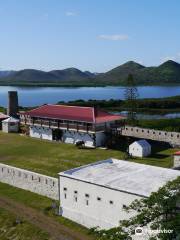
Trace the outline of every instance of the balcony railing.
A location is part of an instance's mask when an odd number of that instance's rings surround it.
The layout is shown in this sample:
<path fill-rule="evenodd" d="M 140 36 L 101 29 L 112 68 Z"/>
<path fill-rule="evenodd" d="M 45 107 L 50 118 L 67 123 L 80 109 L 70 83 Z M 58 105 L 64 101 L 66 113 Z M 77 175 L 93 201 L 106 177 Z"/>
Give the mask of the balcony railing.
<path fill-rule="evenodd" d="M 23 124 L 32 125 L 40 126 L 63 129 L 70 129 L 78 131 L 96 132 L 97 131 L 104 131 L 106 130 L 106 126 L 87 125 L 78 124 L 70 123 L 65 123 L 49 120 L 51 121 L 45 120 L 38 120 L 26 119 L 26 122 L 25 120 L 21 120 L 22 125 Z"/>

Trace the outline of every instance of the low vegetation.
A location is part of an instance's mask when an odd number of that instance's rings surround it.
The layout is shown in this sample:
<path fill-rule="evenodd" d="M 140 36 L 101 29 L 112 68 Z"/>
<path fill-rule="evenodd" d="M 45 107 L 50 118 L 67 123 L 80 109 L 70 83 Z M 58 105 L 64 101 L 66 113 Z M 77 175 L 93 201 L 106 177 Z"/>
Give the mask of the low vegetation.
<path fill-rule="evenodd" d="M 57 213 L 59 205 L 58 201 L 56 204 L 56 208 L 54 208 L 54 204 L 55 202 L 53 200 L 43 196 L 27 191 L 14 187 L 11 186 L 7 184 L 3 183 L 0 182 L 0 187 L 1 191 L 0 192 L 0 196 L 10 199 L 20 204 L 27 206 L 40 212 L 50 217 L 54 220 L 63 225 L 77 232 L 80 232 L 86 235 L 89 233 L 88 229 L 65 218 L 58 215 L 57 214 Z M 12 220 L 10 221 L 14 222 L 15 217 L 17 218 L 18 216 L 18 212 L 17 215 L 13 216 Z M 28 238 L 20 238 L 17 240 L 28 240 Z M 1 218 L 1 208 L 0 210 L 0 220 Z M 37 238 L 30 238 L 29 239 L 33 240 Z M 42 238 L 42 240 L 46 240 L 46 238 Z M 24 225 L 22 225 L 22 229 L 24 232 L 23 227 Z M 10 240 L 8 239 L 2 239 L 5 240 Z M 39 235 L 36 231 L 38 237 Z M 40 231 L 40 236 L 41 236 L 41 232 Z M 32 231 L 33 233 L 33 229 L 32 227 Z M 36 239 L 39 240 L 39 238 Z"/>
<path fill-rule="evenodd" d="M 119 143 L 117 145 L 118 149 L 107 149 L 109 150 L 101 149 L 79 149 L 74 145 L 55 142 L 51 142 L 43 140 L 35 139 L 26 136 L 22 136 L 18 134 L 8 134 L 0 132 L 0 162 L 3 163 L 30 170 L 44 174 L 57 177 L 57 173 L 63 171 L 83 165 L 102 160 L 110 158 L 124 159 L 125 152 L 127 148 L 127 144 L 125 144 L 125 139 L 119 140 Z M 151 156 L 146 158 L 139 159 L 135 158 L 130 159 L 130 161 L 134 161 L 142 163 L 147 164 L 165 167 L 172 167 L 172 155 L 175 150 L 162 145 L 153 144 L 153 152 Z"/>
<path fill-rule="evenodd" d="M 41 240 L 50 240 L 50 237 L 45 233 L 35 226 L 22 219 L 21 220 L 17 218 L 17 216 L 6 210 L 2 208 L 0 208 L 0 239 L 3 240 L 34 240 L 32 239 Z"/>

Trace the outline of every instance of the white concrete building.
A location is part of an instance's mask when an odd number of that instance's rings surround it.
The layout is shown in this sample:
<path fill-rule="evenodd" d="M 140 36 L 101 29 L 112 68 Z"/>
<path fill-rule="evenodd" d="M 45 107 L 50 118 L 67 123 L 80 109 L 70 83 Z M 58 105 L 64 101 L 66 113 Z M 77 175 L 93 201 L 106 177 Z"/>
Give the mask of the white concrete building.
<path fill-rule="evenodd" d="M 151 145 L 145 140 L 138 140 L 140 141 L 136 141 L 129 145 L 129 153 L 131 156 L 140 157 L 145 157 L 150 155 L 151 153 Z"/>
<path fill-rule="evenodd" d="M 172 167 L 180 169 L 180 151 L 179 151 L 175 153 L 174 154 L 174 166 Z"/>
<path fill-rule="evenodd" d="M 9 118 L 2 121 L 2 131 L 5 132 L 9 133 L 12 132 L 17 133 L 19 130 L 19 120 L 15 118 L 11 117 L 9 117 Z"/>
<path fill-rule="evenodd" d="M 169 181 L 174 179 L 180 175 L 180 171 L 135 163 L 114 159 L 109 159 L 95 163 L 87 165 L 60 173 L 59 175 L 60 189 L 60 212 L 64 218 L 65 217 L 89 228 L 98 226 L 102 229 L 107 229 L 118 226 L 120 220 L 127 219 L 133 215 L 126 212 L 123 208 L 123 206 L 128 206 L 134 200 L 150 196 L 151 193 L 157 190 Z"/>
<path fill-rule="evenodd" d="M 120 115 L 116 115 L 102 111 L 93 107 L 67 106 L 63 105 L 44 105 L 40 107 L 26 112 L 20 112 L 20 116 L 21 124 L 26 124 L 29 128 L 29 135 L 32 137 L 49 140 L 60 141 L 67 143 L 75 144 L 79 141 L 83 142 L 85 146 L 91 147 L 95 147 L 104 146 L 107 140 L 106 133 L 111 127 L 116 125 L 121 126 L 124 119 L 124 117 Z"/>

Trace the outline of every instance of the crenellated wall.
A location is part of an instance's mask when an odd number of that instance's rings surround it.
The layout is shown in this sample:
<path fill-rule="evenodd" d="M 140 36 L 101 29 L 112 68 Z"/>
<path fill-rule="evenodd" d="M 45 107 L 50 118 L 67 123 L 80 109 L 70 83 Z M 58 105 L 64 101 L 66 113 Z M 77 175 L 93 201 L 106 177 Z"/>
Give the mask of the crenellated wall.
<path fill-rule="evenodd" d="M 148 139 L 152 140 L 165 142 L 169 143 L 174 146 L 180 146 L 180 133 L 176 132 L 172 132 L 166 131 L 156 130 L 152 129 L 135 127 L 130 126 L 126 126 L 123 128 L 118 129 L 121 135 L 126 136 L 138 138 Z"/>
<path fill-rule="evenodd" d="M 0 164 L 0 182 L 6 183 L 13 186 L 39 194 L 48 197 L 52 199 L 58 200 L 58 194 L 59 190 L 58 183 L 58 179 L 44 175 L 33 172 L 18 168 L 3 164 Z"/>

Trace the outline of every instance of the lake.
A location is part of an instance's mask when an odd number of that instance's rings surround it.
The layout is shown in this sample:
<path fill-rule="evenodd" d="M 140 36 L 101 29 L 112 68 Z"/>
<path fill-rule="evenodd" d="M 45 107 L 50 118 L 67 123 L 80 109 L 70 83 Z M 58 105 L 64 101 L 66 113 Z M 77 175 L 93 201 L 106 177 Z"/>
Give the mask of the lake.
<path fill-rule="evenodd" d="M 96 99 L 100 100 L 104 99 L 108 100 L 109 99 L 124 99 L 124 87 L 87 87 L 73 88 L 51 87 L 20 87 L 0 86 L 0 106 L 7 107 L 7 92 L 10 90 L 17 90 L 19 97 L 19 105 L 24 106 L 34 106 L 41 105 L 47 103 L 56 103 L 59 101 L 64 101 L 66 102 L 71 100 L 84 99 L 82 100 Z M 180 86 L 138 86 L 139 98 L 151 98 L 168 97 L 173 96 L 180 95 Z"/>

